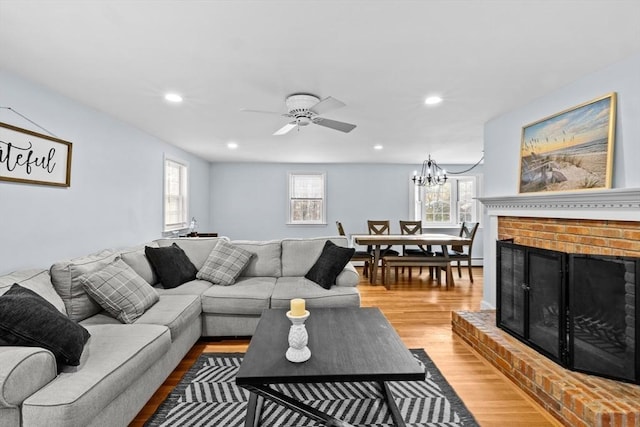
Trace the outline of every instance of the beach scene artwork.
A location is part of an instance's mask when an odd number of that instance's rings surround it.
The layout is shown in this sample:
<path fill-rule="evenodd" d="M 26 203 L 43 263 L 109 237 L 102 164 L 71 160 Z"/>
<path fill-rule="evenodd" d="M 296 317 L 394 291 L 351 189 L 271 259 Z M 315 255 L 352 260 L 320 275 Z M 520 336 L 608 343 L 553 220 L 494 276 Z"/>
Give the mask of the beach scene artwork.
<path fill-rule="evenodd" d="M 611 188 L 611 183 L 615 120 L 616 93 L 612 93 L 605 96 L 546 118 L 523 127 L 521 149 L 520 193 L 556 191 L 567 191 Z"/>

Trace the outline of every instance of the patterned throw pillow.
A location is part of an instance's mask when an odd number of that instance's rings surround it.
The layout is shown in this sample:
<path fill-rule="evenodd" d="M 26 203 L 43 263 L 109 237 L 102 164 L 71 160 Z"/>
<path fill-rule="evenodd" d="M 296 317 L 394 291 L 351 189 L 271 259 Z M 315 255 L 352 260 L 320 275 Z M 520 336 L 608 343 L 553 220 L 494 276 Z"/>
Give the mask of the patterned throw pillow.
<path fill-rule="evenodd" d="M 329 289 L 335 284 L 337 276 L 339 275 L 350 260 L 356 249 L 341 247 L 336 245 L 332 242 L 327 240 L 322 251 L 321 255 L 304 277 L 320 285 L 325 289 Z"/>
<path fill-rule="evenodd" d="M 226 286 L 234 284 L 236 279 L 242 271 L 248 265 L 253 253 L 238 247 L 224 240 L 220 240 L 213 249 L 202 267 L 196 276 L 198 279 L 210 281 L 214 284 Z"/>
<path fill-rule="evenodd" d="M 159 296 L 155 289 L 141 277 L 119 257 L 101 269 L 82 276 L 81 283 L 88 294 L 113 317 L 124 323 L 133 323 L 149 308 L 159 300 Z"/>

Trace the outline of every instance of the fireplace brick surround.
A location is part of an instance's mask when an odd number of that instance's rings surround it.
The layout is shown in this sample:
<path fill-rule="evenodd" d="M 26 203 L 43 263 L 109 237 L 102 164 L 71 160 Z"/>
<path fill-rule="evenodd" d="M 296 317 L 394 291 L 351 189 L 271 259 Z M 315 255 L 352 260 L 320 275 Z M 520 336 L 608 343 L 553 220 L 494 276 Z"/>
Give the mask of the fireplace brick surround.
<path fill-rule="evenodd" d="M 484 253 L 485 299 L 482 312 L 453 312 L 452 317 L 452 330 L 463 340 L 563 424 L 569 426 L 607 426 L 640 427 L 640 386 L 571 371 L 562 367 L 521 342 L 496 326 L 496 314 L 491 302 L 495 298 L 496 274 L 496 239 L 513 239 L 516 244 L 570 253 L 640 257 L 640 188 L 632 188 L 578 193 L 524 195 L 486 198 L 480 199 L 486 208 Z"/>
<path fill-rule="evenodd" d="M 571 371 L 560 366 L 497 327 L 495 311 L 485 310 L 478 312 L 461 311 L 452 313 L 452 331 L 473 348 L 478 354 L 489 362 L 563 424 L 567 426 L 586 427 L 632 427 L 640 425 L 640 386 Z"/>
<path fill-rule="evenodd" d="M 549 218 L 507 217 L 498 217 L 498 240 L 513 238 L 516 244 L 570 253 L 640 257 L 640 222 L 628 221 L 593 220 Z"/>

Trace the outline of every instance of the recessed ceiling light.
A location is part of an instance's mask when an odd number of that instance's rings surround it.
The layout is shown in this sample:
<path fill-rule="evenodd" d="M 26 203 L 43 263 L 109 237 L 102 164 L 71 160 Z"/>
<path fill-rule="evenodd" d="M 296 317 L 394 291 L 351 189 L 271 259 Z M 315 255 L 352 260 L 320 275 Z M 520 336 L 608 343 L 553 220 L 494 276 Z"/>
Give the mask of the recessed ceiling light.
<path fill-rule="evenodd" d="M 183 101 L 183 99 L 181 95 L 174 93 L 168 93 L 164 95 L 165 100 L 166 100 L 173 103 L 179 103 Z"/>
<path fill-rule="evenodd" d="M 379 144 L 373 146 L 374 150 L 382 150 L 383 148 L 383 146 Z"/>
<path fill-rule="evenodd" d="M 229 142 L 227 145 L 228 148 L 234 150 L 232 149 L 236 149 L 238 148 L 238 144 L 234 142 Z"/>
<path fill-rule="evenodd" d="M 435 105 L 440 103 L 444 100 L 439 96 L 430 96 L 425 99 L 425 104 L 428 105 Z"/>

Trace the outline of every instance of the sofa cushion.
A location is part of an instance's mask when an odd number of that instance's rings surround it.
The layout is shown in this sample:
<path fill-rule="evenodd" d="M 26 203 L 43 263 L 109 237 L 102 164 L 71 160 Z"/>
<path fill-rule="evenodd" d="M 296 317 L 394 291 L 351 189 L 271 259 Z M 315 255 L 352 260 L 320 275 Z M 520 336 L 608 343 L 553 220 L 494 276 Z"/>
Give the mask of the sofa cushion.
<path fill-rule="evenodd" d="M 160 247 L 170 246 L 175 243 L 184 250 L 188 257 L 194 265 L 197 271 L 201 269 L 212 250 L 219 240 L 229 240 L 224 237 L 215 237 L 213 238 L 201 237 L 195 238 L 168 238 L 155 240 Z"/>
<path fill-rule="evenodd" d="M 247 250 L 253 254 L 249 263 L 241 273 L 239 277 L 279 277 L 282 275 L 281 260 L 281 243 L 279 240 L 275 241 L 244 241 L 231 241 L 235 246 Z"/>
<path fill-rule="evenodd" d="M 195 279 L 197 272 L 196 268 L 182 249 L 177 244 L 173 243 L 170 247 L 164 247 L 154 248 L 147 246 L 145 248 L 145 253 L 164 288 L 174 288 L 184 283 Z"/>
<path fill-rule="evenodd" d="M 55 289 L 64 302 L 68 316 L 73 320 L 78 321 L 82 320 L 92 315 L 99 313 L 102 309 L 98 303 L 91 299 L 80 282 L 80 276 L 88 272 L 94 271 L 113 261 L 118 256 L 117 252 L 110 250 L 104 250 L 97 253 L 78 258 L 57 262 L 53 264 L 50 270 L 51 279 Z"/>
<path fill-rule="evenodd" d="M 83 327 L 70 319 L 63 314 L 54 306 L 32 290 L 14 284 L 9 291 L 0 296 L 0 345 L 17 346 L 40 347 L 50 350 L 54 355 L 58 364 L 78 365 L 85 344 L 89 337 L 89 332 Z"/>
<path fill-rule="evenodd" d="M 166 326 L 142 324 L 118 324 L 116 325 L 86 325 L 92 337 L 88 342 L 78 367 L 65 367 L 55 380 L 51 382 L 25 400 L 22 407 L 23 425 L 89 426 L 97 412 L 101 411 L 163 357 L 171 348 L 170 332 Z"/>
<path fill-rule="evenodd" d="M 205 313 L 210 313 L 240 315 L 260 315 L 263 310 L 270 307 L 270 298 L 274 288 L 276 279 L 267 277 L 253 277 L 251 278 L 239 278 L 233 286 L 212 286 L 201 295 L 202 305 L 202 311 Z"/>
<path fill-rule="evenodd" d="M 173 342 L 190 325 L 199 317 L 202 311 L 202 304 L 199 296 L 195 295 L 161 295 L 159 301 L 148 310 L 136 322 L 136 324 L 154 324 L 167 326 L 170 330 Z"/>
<path fill-rule="evenodd" d="M 212 283 L 204 280 L 199 280 L 198 279 L 185 283 L 175 288 L 165 289 L 159 284 L 154 287 L 160 295 L 197 295 L 199 296 L 205 291 L 212 286 Z"/>
<path fill-rule="evenodd" d="M 18 271 L 0 277 L 0 296 L 7 291 L 16 283 L 20 284 L 24 288 L 30 289 L 45 299 L 57 308 L 63 314 L 67 314 L 64 302 L 55 290 L 51 282 L 51 278 L 49 270 L 37 269 Z"/>
<path fill-rule="evenodd" d="M 145 324 L 164 325 L 170 329 L 172 342 L 181 335 L 184 330 L 198 318 L 202 311 L 202 305 L 199 295 L 192 295 L 184 294 L 182 295 L 160 295 L 159 301 L 146 311 L 144 315 L 137 319 L 134 324 Z M 115 325 L 122 324 L 116 319 L 103 312 L 82 321 L 81 324 L 86 327 L 89 325 Z"/>
<path fill-rule="evenodd" d="M 320 255 L 305 277 L 326 289 L 330 289 L 335 283 L 338 276 L 350 260 L 356 249 L 337 246 L 332 242 L 327 240 Z"/>
<path fill-rule="evenodd" d="M 202 267 L 195 276 L 199 279 L 209 281 L 214 284 L 226 286 L 233 284 L 240 273 L 247 265 L 253 254 L 224 240 L 219 240 Z"/>
<path fill-rule="evenodd" d="M 89 295 L 101 305 L 110 315 L 124 323 L 132 323 L 145 313 L 147 309 L 157 302 L 159 297 L 154 288 L 138 275 L 119 256 L 111 263 L 98 270 L 82 276 L 81 281 Z"/>
<path fill-rule="evenodd" d="M 271 299 L 271 308 L 290 308 L 290 299 L 297 298 L 301 298 L 305 299 L 306 307 L 313 314 L 312 308 L 329 307 L 360 307 L 360 295 L 357 287 L 338 286 L 334 286 L 327 290 L 323 288 L 319 285 L 303 277 L 283 277 L 277 279 Z"/>
<path fill-rule="evenodd" d="M 146 255 L 143 247 L 121 251 L 120 254 L 122 260 L 126 263 L 140 276 L 151 285 L 157 284 L 159 280 L 152 265 Z M 157 247 L 157 243 L 152 242 L 144 246 Z"/>
<path fill-rule="evenodd" d="M 320 255 L 324 247 L 326 241 L 330 240 L 338 246 L 348 247 L 348 242 L 346 237 L 321 237 L 317 238 L 282 239 L 282 277 L 302 277 L 308 272 Z"/>

